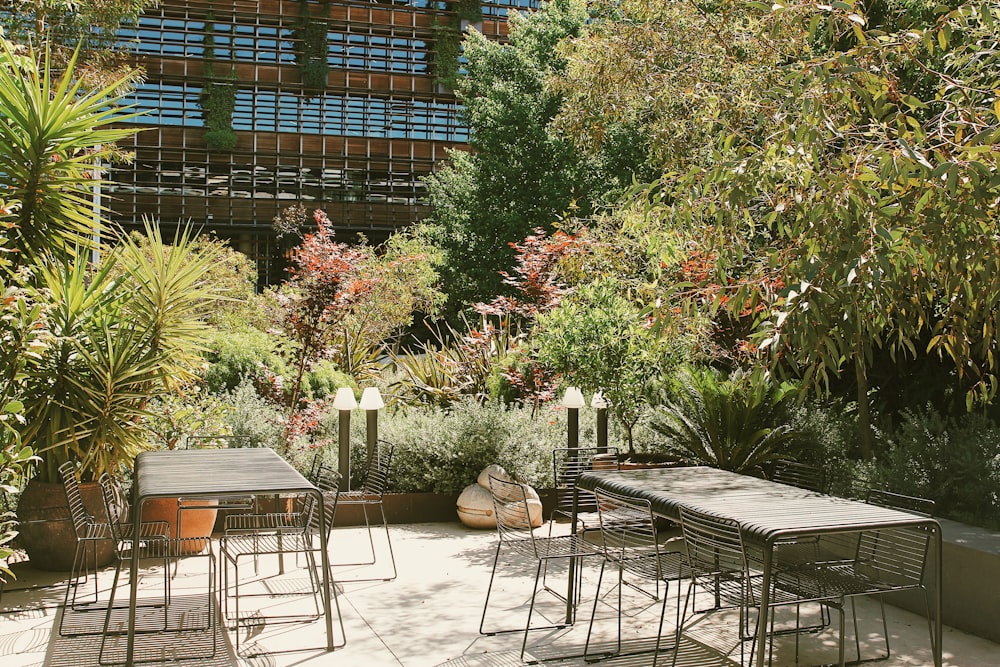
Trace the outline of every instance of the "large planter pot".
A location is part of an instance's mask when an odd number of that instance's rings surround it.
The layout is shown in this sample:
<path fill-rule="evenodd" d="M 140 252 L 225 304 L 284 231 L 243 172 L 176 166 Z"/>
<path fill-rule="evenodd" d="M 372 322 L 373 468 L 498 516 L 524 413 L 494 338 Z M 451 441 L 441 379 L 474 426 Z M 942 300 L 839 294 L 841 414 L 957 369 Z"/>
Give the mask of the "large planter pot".
<path fill-rule="evenodd" d="M 71 571 L 77 543 L 75 532 L 62 484 L 40 482 L 32 478 L 27 485 L 19 500 L 16 512 L 20 543 L 27 553 L 29 561 L 34 568 L 50 571 Z M 107 522 L 107 517 L 99 483 L 85 482 L 79 485 L 85 508 L 99 522 Z M 99 567 L 109 564 L 114 558 L 114 544 L 110 540 L 97 543 L 97 562 Z"/>
<path fill-rule="evenodd" d="M 159 521 L 168 524 L 171 537 L 180 538 L 184 541 L 179 543 L 178 554 L 187 555 L 199 553 L 209 546 L 210 540 L 215 523 L 218 510 L 213 507 L 201 508 L 205 506 L 217 505 L 218 501 L 205 499 L 181 501 L 181 506 L 198 507 L 200 509 L 185 509 L 181 511 L 180 525 L 178 528 L 178 512 L 179 506 L 177 498 L 153 498 L 145 501 L 142 506 L 142 522 Z"/>

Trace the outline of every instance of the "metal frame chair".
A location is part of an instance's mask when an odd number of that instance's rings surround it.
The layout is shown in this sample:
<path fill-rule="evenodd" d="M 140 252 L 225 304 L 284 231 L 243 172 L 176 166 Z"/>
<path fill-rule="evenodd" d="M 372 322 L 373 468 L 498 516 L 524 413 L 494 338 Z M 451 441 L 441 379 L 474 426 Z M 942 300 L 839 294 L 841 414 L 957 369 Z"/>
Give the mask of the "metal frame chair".
<path fill-rule="evenodd" d="M 537 537 L 531 527 L 527 495 L 523 485 L 489 476 L 490 489 L 497 521 L 498 541 L 492 570 L 484 604 L 479 631 L 483 635 L 490 636 L 515 632 L 524 632 L 520 656 L 522 660 L 526 649 L 528 634 L 531 630 L 564 628 L 570 623 L 565 623 L 531 628 L 531 620 L 543 567 L 549 560 L 558 559 L 568 560 L 603 555 L 598 547 L 586 541 L 576 534 L 551 537 Z M 536 571 L 527 620 L 524 628 L 496 630 L 486 630 L 486 616 L 493 585 L 501 553 L 505 546 L 510 554 L 536 562 Z"/>
<path fill-rule="evenodd" d="M 115 606 L 114 601 L 120 578 L 123 564 L 131 561 L 134 551 L 139 550 L 139 557 L 163 559 L 164 594 L 162 604 L 148 605 L 163 608 L 163 626 L 157 629 L 143 630 L 135 629 L 136 634 L 147 632 L 212 630 L 214 626 L 215 570 L 215 557 L 211 550 L 195 556 L 209 558 L 206 612 L 206 624 L 202 627 L 186 627 L 170 628 L 169 609 L 171 597 L 171 581 L 169 561 L 182 552 L 181 546 L 186 540 L 170 536 L 169 526 L 164 522 L 141 522 L 138 536 L 135 534 L 130 515 L 132 509 L 118 480 L 105 473 L 99 479 L 112 537 L 116 545 L 116 569 L 106 612 L 98 664 L 115 664 L 104 659 L 108 636 L 124 634 L 119 631 L 110 631 L 112 611 L 128 607 Z M 204 658 L 213 657 L 217 650 L 216 632 L 212 632 L 212 646 L 210 655 L 190 657 Z"/>
<path fill-rule="evenodd" d="M 653 658 L 654 667 L 659 656 L 663 621 L 665 616 L 670 581 L 690 577 L 690 572 L 685 563 L 683 553 L 665 550 L 658 540 L 657 523 L 648 500 L 629 497 L 598 489 L 595 495 L 602 546 L 605 558 L 602 563 L 584 651 L 585 660 L 590 660 L 589 648 L 605 565 L 612 563 L 618 566 L 618 628 L 616 650 L 605 654 L 609 657 L 621 654 L 622 600 L 623 577 L 625 572 L 646 581 L 663 582 L 665 587 Z M 677 624 L 680 620 L 680 586 L 678 586 L 677 607 Z"/>
<path fill-rule="evenodd" d="M 884 598 L 886 593 L 913 590 L 922 590 L 932 650 L 935 637 L 930 610 L 929 592 L 924 582 L 931 542 L 931 532 L 921 528 L 887 528 L 865 531 L 860 534 L 853 545 L 853 558 L 839 561 L 835 560 L 818 564 L 819 575 L 827 578 L 827 585 L 846 598 L 850 598 L 854 618 L 855 644 L 858 662 L 887 659 L 891 656 Z M 885 642 L 885 656 L 862 659 L 855 603 L 855 597 L 878 594 Z M 931 517 L 936 504 L 931 500 L 894 493 L 878 489 L 872 489 L 867 492 L 866 503 L 907 512 L 918 516 Z M 845 544 L 839 544 L 840 550 L 845 550 Z"/>
<path fill-rule="evenodd" d="M 99 522 L 87 512 L 79 487 L 79 479 L 76 461 L 67 461 L 58 468 L 77 539 L 70 575 L 66 583 L 62 612 L 57 629 L 60 636 L 71 637 L 99 634 L 99 631 L 85 632 L 70 632 L 65 630 L 64 625 L 69 611 L 78 612 L 106 611 L 103 607 L 97 605 L 99 596 L 97 566 L 97 547 L 100 542 L 114 543 L 111 528 L 107 522 Z M 92 598 L 82 602 L 78 601 L 77 595 L 80 588 L 92 575 L 94 586 Z M 87 566 L 87 552 L 89 548 L 93 571 Z M 83 581 L 80 580 L 82 570 Z M 72 589 L 72 600 L 70 595 Z"/>
<path fill-rule="evenodd" d="M 691 578 L 680 621 L 677 627 L 677 645 L 679 646 L 689 604 L 693 607 L 692 598 L 698 585 L 713 593 L 716 605 L 711 610 L 727 607 L 737 607 L 739 611 L 740 645 L 740 663 L 744 664 L 744 643 L 751 640 L 750 659 L 757 648 L 758 632 L 745 632 L 749 606 L 758 606 L 761 598 L 762 573 L 753 573 L 748 565 L 741 526 L 734 520 L 680 506 L 680 515 Z M 844 631 L 845 619 L 843 599 L 839 592 L 830 590 L 825 578 L 808 568 L 789 570 L 775 567 L 772 572 L 768 604 L 769 608 L 813 602 L 817 602 L 839 610 L 839 666 L 844 667 Z M 796 657 L 798 653 L 799 632 L 796 628 Z M 774 635 L 774 617 L 772 613 L 770 635 Z M 773 641 L 769 647 L 769 655 L 773 648 Z M 673 658 L 676 665 L 677 651 Z"/>
<path fill-rule="evenodd" d="M 825 471 L 820 467 L 789 460 L 783 460 L 778 462 L 772 475 L 771 481 L 782 483 L 807 490 L 825 493 L 826 485 Z"/>
<path fill-rule="evenodd" d="M 325 533 L 320 536 L 320 515 L 316 495 L 310 494 L 298 499 L 299 511 L 293 513 L 237 514 L 226 516 L 225 531 L 219 542 L 219 551 L 225 562 L 221 571 L 223 594 L 223 616 L 236 632 L 236 653 L 240 652 L 240 627 L 276 623 L 302 622 L 319 618 L 322 612 L 319 600 L 323 579 L 318 573 L 315 552 L 326 548 L 335 518 L 338 502 L 340 477 L 339 473 L 323 465 L 318 465 L 313 472 L 313 482 L 323 494 L 323 516 Z M 315 609 L 315 614 L 296 614 L 263 616 L 257 611 L 250 614 L 240 613 L 240 598 L 260 596 L 271 598 L 281 595 L 303 595 L 300 591 L 281 593 L 270 591 L 263 593 L 241 593 L 240 560 L 252 556 L 257 573 L 257 559 L 265 554 L 283 556 L 292 553 L 305 555 Z M 331 592 L 343 637 L 344 628 L 335 585 Z M 230 594 L 230 565 L 234 571 L 232 596 Z M 234 599 L 234 611 L 230 613 L 229 600 Z"/>
<path fill-rule="evenodd" d="M 385 530 L 392 571 L 391 576 L 371 579 L 351 579 L 346 581 L 365 581 L 378 579 L 389 581 L 396 579 L 397 571 L 389 528 L 384 509 L 383 499 L 388 487 L 395 446 L 385 441 L 379 441 L 370 456 L 366 466 L 366 471 L 362 488 L 358 490 L 341 492 L 338 501 L 340 505 L 360 505 L 363 510 L 371 554 L 371 560 L 347 563 L 332 563 L 336 566 L 373 565 L 377 559 L 369 512 L 370 507 L 377 507 L 381 516 L 381 523 Z M 314 460 L 313 465 L 322 459 L 318 455 Z"/>

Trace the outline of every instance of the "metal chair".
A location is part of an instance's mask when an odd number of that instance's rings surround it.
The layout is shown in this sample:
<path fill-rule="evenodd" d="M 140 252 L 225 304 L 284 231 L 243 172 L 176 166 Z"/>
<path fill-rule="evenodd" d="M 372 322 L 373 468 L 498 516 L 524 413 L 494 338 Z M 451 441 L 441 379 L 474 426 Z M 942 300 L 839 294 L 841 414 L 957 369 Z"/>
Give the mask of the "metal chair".
<path fill-rule="evenodd" d="M 580 489 L 578 496 L 576 483 L 580 475 L 596 468 L 614 470 L 619 469 L 618 448 L 555 448 L 552 453 L 555 504 L 549 518 L 549 536 L 551 537 L 556 523 L 560 521 L 572 521 L 573 517 L 574 502 L 576 502 L 576 530 L 582 535 L 589 531 L 596 531 L 600 528 L 596 499 L 592 492 Z M 559 597 L 559 591 L 549 587 L 547 583 L 547 572 L 543 569 L 542 581 L 545 589 Z M 645 595 L 656 596 L 640 589 Z M 579 586 L 573 589 L 579 591 Z"/>
<path fill-rule="evenodd" d="M 236 630 L 236 650 L 239 655 L 241 626 L 256 626 L 268 623 L 286 623 L 313 620 L 321 615 L 320 597 L 323 579 L 317 567 L 315 555 L 318 550 L 326 548 L 337 510 L 340 478 L 339 473 L 321 464 L 313 472 L 315 478 L 313 482 L 323 495 L 322 513 L 316 495 L 309 494 L 297 499 L 298 511 L 291 513 L 278 512 L 261 514 L 234 514 L 226 517 L 225 530 L 219 544 L 220 555 L 225 559 L 222 575 L 224 617 Z M 251 593 L 241 592 L 240 561 L 245 558 L 253 557 L 257 573 L 257 558 L 267 555 L 283 556 L 294 553 L 306 556 L 310 585 L 308 592 L 314 598 L 315 614 L 261 615 L 260 610 L 241 612 L 239 600 L 249 597 L 262 597 L 272 598 L 285 595 L 303 595 L 302 591 Z M 331 593 L 343 636 L 343 624 L 335 585 Z M 320 534 L 320 519 L 322 515 L 324 532 Z M 235 573 L 230 585 L 230 565 Z M 230 600 L 234 602 L 230 613 Z"/>
<path fill-rule="evenodd" d="M 824 552 L 849 552 L 853 548 L 853 557 L 841 560 L 831 560 L 817 565 L 818 575 L 824 577 L 829 588 L 850 599 L 853 613 L 857 661 L 862 661 L 855 603 L 855 597 L 878 594 L 882 621 L 886 655 L 875 658 L 866 658 L 865 661 L 887 659 L 891 656 L 884 598 L 886 593 L 910 590 L 922 590 L 926 617 L 933 650 L 935 636 L 931 619 L 929 593 L 924 583 L 932 534 L 928 529 L 914 528 L 889 528 L 862 532 L 853 543 L 847 543 L 845 535 L 838 544 L 831 539 Z M 935 505 L 931 500 L 898 494 L 878 489 L 870 489 L 865 502 L 875 505 L 926 517 L 932 516 Z"/>
<path fill-rule="evenodd" d="M 341 492 L 339 498 L 339 504 L 343 506 L 360 505 L 363 510 L 371 555 L 371 560 L 348 563 L 335 563 L 336 566 L 369 565 L 376 563 L 376 552 L 369 513 L 369 508 L 377 507 L 381 516 L 381 523 L 385 530 L 391 563 L 392 576 L 379 578 L 384 581 L 396 579 L 397 571 L 387 520 L 384 509 L 383 498 L 388 487 L 395 447 L 391 443 L 379 441 L 369 458 L 362 488 L 358 490 Z M 314 465 L 322 459 L 318 456 L 314 461 Z M 368 579 L 352 579 L 349 581 L 365 581 Z"/>
<path fill-rule="evenodd" d="M 682 530 L 691 578 L 677 630 L 678 647 L 689 606 L 693 607 L 692 597 L 699 586 L 713 594 L 716 605 L 707 611 L 728 607 L 738 607 L 739 615 L 741 665 L 744 664 L 744 643 L 751 640 L 750 659 L 757 648 L 758 632 L 746 632 L 748 608 L 758 606 L 761 599 L 762 573 L 751 571 L 747 560 L 741 528 L 736 521 L 681 506 L 680 513 Z M 829 590 L 824 578 L 809 569 L 790 571 L 775 567 L 772 572 L 768 608 L 815 602 L 824 604 L 839 611 L 839 666 L 844 666 L 844 622 L 843 599 L 838 592 Z M 772 613 L 770 634 L 774 634 L 774 617 Z M 796 630 L 796 655 L 799 634 Z M 677 650 L 673 656 L 676 664 Z"/>
<path fill-rule="evenodd" d="M 817 466 L 786 460 L 782 460 L 777 463 L 771 479 L 776 482 L 782 483 L 808 490 L 823 493 L 826 488 L 825 470 Z"/>
<path fill-rule="evenodd" d="M 553 559 L 569 560 L 603 555 L 599 548 L 576 534 L 552 537 L 537 537 L 532 529 L 527 496 L 524 486 L 490 476 L 489 480 L 499 537 L 479 630 L 480 634 L 489 636 L 514 632 L 524 632 L 520 656 L 523 660 L 529 630 L 566 628 L 567 623 L 531 628 L 531 619 L 543 566 Z M 536 563 L 536 573 L 527 620 L 524 629 L 486 630 L 486 616 L 493 584 L 502 551 L 506 546 L 508 553 Z"/>
<path fill-rule="evenodd" d="M 657 523 L 648 500 L 622 496 L 599 488 L 596 495 L 602 546 L 605 558 L 602 563 L 584 651 L 584 658 L 590 660 L 589 646 L 606 563 L 612 563 L 618 566 L 618 629 L 616 651 L 605 654 L 609 657 L 621 654 L 622 597 L 623 577 L 625 572 L 646 581 L 663 582 L 665 587 L 653 658 L 654 667 L 659 656 L 663 622 L 665 615 L 670 581 L 690 577 L 683 554 L 675 551 L 667 551 L 658 539 Z M 677 623 L 680 615 L 680 587 L 678 587 Z"/>
<path fill-rule="evenodd" d="M 70 574 L 66 584 L 63 605 L 63 612 L 60 617 L 58 628 L 59 636 L 72 637 L 99 634 L 99 631 L 67 631 L 64 626 L 69 611 L 80 612 L 105 611 L 104 607 L 97 605 L 99 595 L 97 569 L 97 548 L 100 543 L 114 544 L 111 528 L 107 522 L 99 522 L 87 512 L 80 490 L 76 461 L 68 461 L 58 468 L 77 539 L 76 547 Z M 92 577 L 94 588 L 92 596 L 83 601 L 78 600 L 78 591 Z M 92 569 L 86 563 L 89 549 Z"/>
<path fill-rule="evenodd" d="M 140 558 L 154 558 L 163 561 L 163 602 L 147 606 L 163 608 L 163 625 L 155 629 L 136 629 L 136 634 L 147 632 L 212 630 L 213 626 L 215 587 L 215 557 L 211 550 L 197 556 L 209 559 L 207 597 L 204 608 L 206 615 L 206 624 L 200 627 L 188 625 L 175 628 L 170 627 L 169 607 L 171 599 L 171 583 L 169 561 L 183 552 L 184 539 L 171 538 L 167 522 L 142 522 L 139 526 L 139 533 L 135 534 L 130 514 L 132 510 L 119 481 L 105 473 L 99 479 L 112 537 L 116 545 L 116 569 L 105 617 L 99 660 L 100 664 L 115 664 L 104 659 L 108 636 L 124 634 L 122 631 L 111 631 L 110 627 L 113 611 L 127 607 L 116 607 L 114 601 L 120 578 L 123 564 L 131 561 L 134 552 L 138 550 Z M 214 656 L 217 650 L 216 632 L 212 632 L 212 652 L 206 656 L 190 656 L 202 658 Z"/>

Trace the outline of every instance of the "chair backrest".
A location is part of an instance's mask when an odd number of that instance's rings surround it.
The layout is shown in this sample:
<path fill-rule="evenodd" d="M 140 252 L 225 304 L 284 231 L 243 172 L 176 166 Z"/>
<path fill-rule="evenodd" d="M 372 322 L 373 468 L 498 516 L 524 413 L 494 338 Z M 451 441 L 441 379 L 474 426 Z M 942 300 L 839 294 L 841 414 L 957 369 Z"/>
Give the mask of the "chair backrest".
<path fill-rule="evenodd" d="M 880 489 L 869 489 L 866 496 L 866 502 L 873 505 L 904 511 L 921 516 L 932 517 L 935 509 L 935 501 L 927 499 L 895 493 Z"/>
<path fill-rule="evenodd" d="M 128 501 L 119 481 L 106 472 L 99 477 L 99 482 L 107 514 L 112 537 L 118 542 L 122 541 L 123 532 L 122 525 L 128 522 L 129 506 Z"/>
<path fill-rule="evenodd" d="M 772 476 L 772 481 L 783 483 L 812 491 L 825 492 L 825 474 L 822 468 L 816 466 L 793 461 L 779 461 Z"/>
<path fill-rule="evenodd" d="M 913 588 L 922 585 L 926 568 L 932 534 L 929 528 L 917 527 L 904 527 L 866 531 L 860 535 L 857 548 L 855 568 L 884 585 L 894 588 Z M 899 494 L 872 488 L 867 494 L 866 503 L 898 510 L 921 516 L 930 517 L 936 504 L 931 500 Z"/>
<path fill-rule="evenodd" d="M 372 453 L 367 464 L 363 490 L 366 495 L 377 496 L 381 497 L 387 490 L 391 471 L 391 465 L 395 447 L 390 443 L 383 441 L 379 441 Z"/>
<path fill-rule="evenodd" d="M 90 525 L 96 523 L 95 518 L 88 513 L 84 504 L 79 485 L 79 478 L 77 472 L 77 465 L 75 461 L 67 461 L 58 468 L 74 528 L 78 536 Z"/>
<path fill-rule="evenodd" d="M 553 471 L 557 509 L 567 512 L 572 511 L 577 480 L 582 473 L 602 468 L 617 470 L 618 466 L 618 448 L 598 448 L 557 448 L 552 451 Z M 577 508 L 579 512 L 590 512 L 597 511 L 596 499 L 591 492 L 579 494 Z"/>
<path fill-rule="evenodd" d="M 657 538 L 656 523 L 649 500 L 624 496 L 598 488 L 595 493 L 599 515 L 602 543 L 607 559 L 620 563 L 624 570 L 647 577 L 651 574 L 648 567 L 632 567 L 633 563 L 648 562 L 650 557 L 655 557 L 655 577 L 662 580 L 665 574 L 661 571 L 660 548 Z"/>
<path fill-rule="evenodd" d="M 698 511 L 681 506 L 680 511 L 681 524 L 689 566 L 693 576 L 721 580 L 742 580 L 747 570 L 745 551 L 739 524 L 734 520 Z"/>
<path fill-rule="evenodd" d="M 339 495 L 340 474 L 327 465 L 319 464 L 313 473 L 313 477 L 310 481 L 320 490 L 323 496 L 323 515 L 325 531 L 324 542 L 329 536 L 334 523 Z M 319 534 L 320 528 L 320 513 L 316 510 L 317 500 L 315 495 L 309 494 L 306 498 L 303 510 L 306 516 L 306 522 L 310 531 L 315 534 Z"/>
<path fill-rule="evenodd" d="M 527 495 L 524 486 L 518 483 L 504 480 L 490 475 L 489 481 L 496 519 L 498 533 L 501 541 L 531 540 L 534 549 L 534 538 Z"/>

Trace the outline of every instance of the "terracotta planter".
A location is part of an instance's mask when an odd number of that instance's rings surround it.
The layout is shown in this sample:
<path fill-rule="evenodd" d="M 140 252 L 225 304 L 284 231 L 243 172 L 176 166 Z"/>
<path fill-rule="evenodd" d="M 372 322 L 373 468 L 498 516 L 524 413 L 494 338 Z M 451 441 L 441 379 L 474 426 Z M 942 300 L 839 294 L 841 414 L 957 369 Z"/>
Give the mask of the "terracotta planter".
<path fill-rule="evenodd" d="M 32 567 L 49 571 L 71 571 L 77 540 L 62 484 L 39 482 L 33 479 L 27 485 L 19 500 L 16 513 L 19 524 L 19 541 L 27 553 Z M 99 484 L 95 482 L 86 482 L 79 485 L 85 508 L 99 522 L 107 522 L 107 517 Z M 115 558 L 114 544 L 110 541 L 97 543 L 97 562 L 99 567 L 109 564 Z"/>
<path fill-rule="evenodd" d="M 180 524 L 180 532 L 178 532 L 178 498 L 154 498 L 144 502 L 142 508 L 142 521 L 161 521 L 168 524 L 171 537 L 177 537 L 187 540 L 182 542 L 179 551 L 180 556 L 199 553 L 208 547 L 218 512 L 216 508 L 202 509 L 183 509 Z M 218 500 L 189 500 L 181 502 L 183 506 L 195 506 L 218 505 Z"/>

